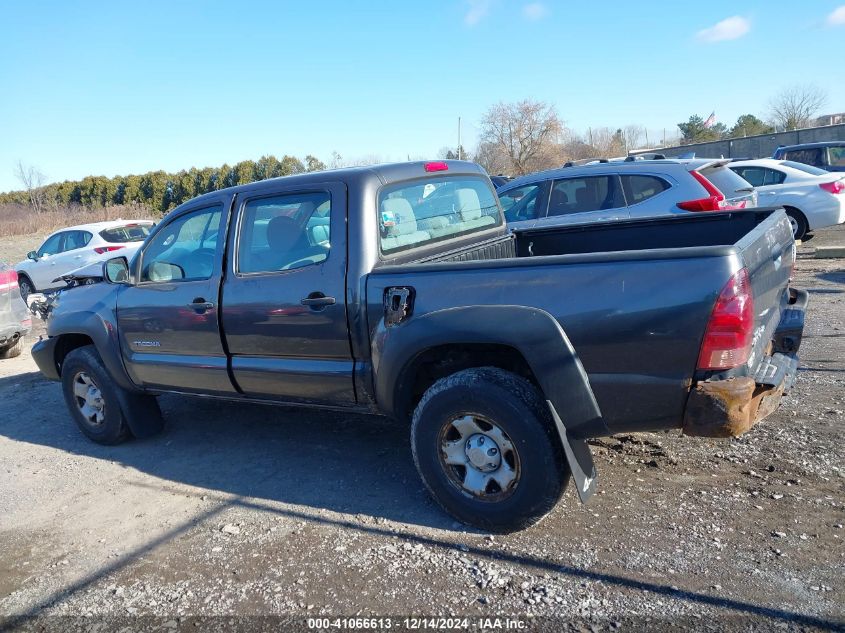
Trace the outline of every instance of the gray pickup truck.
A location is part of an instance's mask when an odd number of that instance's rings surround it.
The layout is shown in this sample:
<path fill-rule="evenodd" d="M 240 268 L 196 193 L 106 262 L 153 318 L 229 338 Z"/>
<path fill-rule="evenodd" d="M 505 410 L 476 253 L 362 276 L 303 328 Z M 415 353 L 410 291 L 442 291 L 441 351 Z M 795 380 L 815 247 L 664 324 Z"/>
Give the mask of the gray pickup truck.
<path fill-rule="evenodd" d="M 167 393 L 367 412 L 410 422 L 412 453 L 422 479 L 440 505 L 463 522 L 498 533 L 524 528 L 546 515 L 559 499 L 571 475 L 583 502 L 594 492 L 596 474 L 586 439 L 621 432 L 678 429 L 689 435 L 724 437 L 738 435 L 776 408 L 795 376 L 808 294 L 788 288 L 795 255 L 790 223 L 782 210 L 751 210 L 507 232 L 497 197 L 485 172 L 472 163 L 416 162 L 313 173 L 269 180 L 206 194 L 168 213 L 130 262 L 120 256 L 104 263 L 105 283 L 64 290 L 52 311 L 46 337 L 34 346 L 33 355 L 45 377 L 61 381 L 69 411 L 84 434 L 104 445 L 153 434 L 163 426 L 155 395 Z"/>

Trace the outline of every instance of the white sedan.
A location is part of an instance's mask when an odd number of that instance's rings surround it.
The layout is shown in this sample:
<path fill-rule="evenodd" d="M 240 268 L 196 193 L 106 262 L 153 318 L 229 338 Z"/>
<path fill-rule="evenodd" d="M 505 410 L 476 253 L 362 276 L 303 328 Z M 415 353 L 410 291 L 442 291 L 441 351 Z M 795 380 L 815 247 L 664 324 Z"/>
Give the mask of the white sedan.
<path fill-rule="evenodd" d="M 20 293 L 25 300 L 30 293 L 49 291 L 64 287 L 66 283 L 61 276 L 94 262 L 107 259 L 113 251 L 122 251 L 118 254 L 131 258 L 155 225 L 153 221 L 143 220 L 116 220 L 68 227 L 55 232 L 48 236 L 37 251 L 32 251 L 27 254 L 27 259 L 15 265 L 19 281 Z"/>
<path fill-rule="evenodd" d="M 827 171 L 808 165 L 791 161 L 770 159 L 733 161 L 728 166 L 757 189 L 760 206 L 782 206 L 790 219 L 796 240 L 802 239 L 808 231 L 829 226 L 845 223 L 845 174 Z"/>

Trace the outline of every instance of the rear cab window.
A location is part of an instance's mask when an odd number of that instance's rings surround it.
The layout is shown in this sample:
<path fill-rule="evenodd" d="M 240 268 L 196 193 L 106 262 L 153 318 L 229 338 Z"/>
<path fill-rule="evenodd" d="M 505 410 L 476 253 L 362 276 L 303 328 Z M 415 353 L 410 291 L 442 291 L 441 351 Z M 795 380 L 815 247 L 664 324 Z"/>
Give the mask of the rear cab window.
<path fill-rule="evenodd" d="M 101 238 L 107 242 L 114 243 L 124 243 L 144 240 L 149 234 L 153 226 L 152 224 L 133 223 L 101 230 L 99 234 Z"/>
<path fill-rule="evenodd" d="M 437 242 L 484 231 L 501 226 L 503 222 L 496 196 L 486 178 L 469 176 L 442 176 L 403 182 L 383 187 L 378 196 L 380 246 L 382 254 L 391 255 Z"/>
<path fill-rule="evenodd" d="M 807 149 L 793 150 L 786 152 L 786 158 L 789 160 L 803 163 L 819 167 L 823 166 L 822 157 L 822 152 L 821 148 L 811 148 Z"/>

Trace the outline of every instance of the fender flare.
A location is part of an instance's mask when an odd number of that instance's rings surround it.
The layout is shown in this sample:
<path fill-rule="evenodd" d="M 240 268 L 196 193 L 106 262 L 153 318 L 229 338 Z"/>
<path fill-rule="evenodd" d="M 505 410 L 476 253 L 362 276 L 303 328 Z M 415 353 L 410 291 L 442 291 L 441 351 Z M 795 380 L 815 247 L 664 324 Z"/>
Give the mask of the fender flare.
<path fill-rule="evenodd" d="M 53 314 L 50 325 L 51 337 L 60 340 L 62 336 L 75 335 L 84 335 L 91 339 L 109 374 L 121 387 L 129 391 L 141 393 L 141 389 L 131 381 L 125 369 L 120 352 L 120 345 L 115 324 L 104 318 L 99 313 L 91 311 L 82 311 L 63 314 Z"/>
<path fill-rule="evenodd" d="M 563 421 L 569 436 L 578 439 L 610 435 L 590 385 L 588 377 L 567 335 L 551 314 L 538 308 L 514 305 L 472 306 L 449 308 L 412 317 L 396 326 L 385 327 L 383 319 L 378 325 L 372 343 L 375 396 L 380 409 L 395 417 L 401 417 L 404 394 L 410 393 L 407 371 L 417 357 L 428 349 L 448 344 L 494 344 L 510 346 L 520 352 L 527 362 L 538 382 L 545 398 L 551 402 Z"/>

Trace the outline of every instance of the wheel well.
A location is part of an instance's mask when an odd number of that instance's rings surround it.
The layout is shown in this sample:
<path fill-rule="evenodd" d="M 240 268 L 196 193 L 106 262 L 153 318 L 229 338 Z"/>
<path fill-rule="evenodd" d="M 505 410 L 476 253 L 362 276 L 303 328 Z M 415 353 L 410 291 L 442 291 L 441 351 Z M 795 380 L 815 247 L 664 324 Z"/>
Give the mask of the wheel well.
<path fill-rule="evenodd" d="M 801 216 L 805 221 L 806 223 L 806 215 L 799 209 L 793 206 L 789 205 L 784 205 L 783 207 L 785 211 L 792 211 Z"/>
<path fill-rule="evenodd" d="M 510 346 L 501 344 L 449 344 L 431 348 L 418 355 L 403 372 L 403 377 L 398 383 L 402 392 L 397 402 L 397 412 L 409 418 L 426 390 L 438 380 L 461 370 L 478 367 L 496 367 L 513 373 L 526 379 L 539 388 L 539 384 L 531 368 L 519 350 Z"/>
<path fill-rule="evenodd" d="M 31 287 L 35 290 L 35 288 L 34 284 L 28 274 L 24 272 L 20 272 L 19 274 L 18 272 L 18 278 L 25 278 L 29 283 Z"/>
<path fill-rule="evenodd" d="M 73 350 L 81 347 L 93 344 L 93 340 L 88 336 L 83 334 L 65 334 L 60 337 L 55 349 L 55 356 L 54 360 L 61 375 L 61 368 L 66 357 Z"/>

